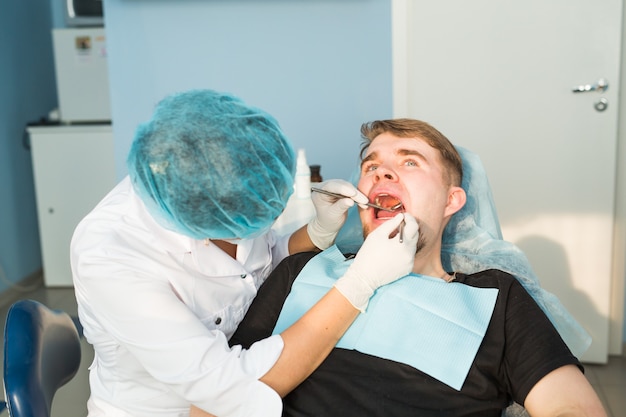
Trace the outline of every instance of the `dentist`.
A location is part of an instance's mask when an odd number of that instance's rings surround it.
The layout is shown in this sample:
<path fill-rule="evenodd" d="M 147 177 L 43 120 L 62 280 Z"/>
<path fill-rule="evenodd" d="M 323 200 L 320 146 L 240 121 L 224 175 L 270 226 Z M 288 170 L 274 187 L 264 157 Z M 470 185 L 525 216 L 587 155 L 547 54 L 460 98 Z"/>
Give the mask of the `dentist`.
<path fill-rule="evenodd" d="M 230 95 L 208 90 L 195 90 L 169 96 L 158 104 L 151 120 L 138 127 L 128 158 L 128 175 L 78 224 L 71 243 L 70 256 L 79 316 L 87 341 L 94 346 L 95 357 L 90 369 L 89 417 L 104 416 L 127 417 L 185 417 L 193 407 L 218 416 L 280 416 L 282 408 L 281 398 L 303 380 L 319 365 L 366 304 L 375 290 L 411 271 L 419 229 L 413 216 L 400 214 L 370 234 L 348 271 L 308 313 L 281 334 L 257 342 L 248 349 L 227 344 L 269 272 L 288 254 L 331 247 L 351 205 L 367 203 L 367 198 L 347 182 L 335 181 L 323 184 L 323 188 L 351 197 L 340 199 L 319 195 L 314 198 L 317 215 L 308 225 L 288 236 L 278 237 L 269 228 L 283 210 L 293 189 L 295 159 L 292 147 L 273 117 Z M 406 224 L 402 241 L 393 233 L 403 220 Z"/>

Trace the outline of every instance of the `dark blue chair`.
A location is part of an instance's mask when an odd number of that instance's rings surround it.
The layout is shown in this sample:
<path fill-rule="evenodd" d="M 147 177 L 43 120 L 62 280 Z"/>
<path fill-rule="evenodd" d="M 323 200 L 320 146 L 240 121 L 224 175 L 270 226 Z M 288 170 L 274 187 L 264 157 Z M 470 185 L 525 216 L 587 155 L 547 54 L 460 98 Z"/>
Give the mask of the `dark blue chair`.
<path fill-rule="evenodd" d="M 37 301 L 25 299 L 16 302 L 9 307 L 4 330 L 4 381 L 5 403 L 0 405 L 1 409 L 7 408 L 10 417 L 50 417 L 53 398 L 59 388 L 71 380 L 78 371 L 81 360 L 81 349 L 79 333 L 73 320 L 66 312 L 51 309 Z"/>

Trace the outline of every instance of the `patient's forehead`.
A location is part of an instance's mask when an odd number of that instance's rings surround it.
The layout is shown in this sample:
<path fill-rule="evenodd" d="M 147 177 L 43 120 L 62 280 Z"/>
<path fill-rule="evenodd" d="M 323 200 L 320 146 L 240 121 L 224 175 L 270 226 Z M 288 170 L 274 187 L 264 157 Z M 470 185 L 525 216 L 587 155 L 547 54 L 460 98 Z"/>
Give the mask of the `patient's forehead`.
<path fill-rule="evenodd" d="M 425 155 L 425 157 L 431 157 L 438 158 L 440 154 L 439 150 L 432 146 L 431 146 L 429 142 L 420 136 L 408 137 L 400 137 L 390 132 L 386 132 L 379 135 L 371 141 L 366 151 L 363 156 L 364 160 L 373 153 L 386 152 L 390 150 L 396 153 L 400 153 L 406 150 L 417 150 Z"/>

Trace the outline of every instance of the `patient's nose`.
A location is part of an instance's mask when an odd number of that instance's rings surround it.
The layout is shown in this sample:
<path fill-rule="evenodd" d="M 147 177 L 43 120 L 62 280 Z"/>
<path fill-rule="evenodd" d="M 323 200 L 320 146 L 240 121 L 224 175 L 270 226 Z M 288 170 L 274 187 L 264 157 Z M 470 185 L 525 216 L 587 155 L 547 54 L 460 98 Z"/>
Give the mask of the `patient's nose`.
<path fill-rule="evenodd" d="M 376 181 L 387 180 L 394 181 L 398 178 L 397 177 L 394 171 L 382 165 L 377 168 L 375 177 Z"/>

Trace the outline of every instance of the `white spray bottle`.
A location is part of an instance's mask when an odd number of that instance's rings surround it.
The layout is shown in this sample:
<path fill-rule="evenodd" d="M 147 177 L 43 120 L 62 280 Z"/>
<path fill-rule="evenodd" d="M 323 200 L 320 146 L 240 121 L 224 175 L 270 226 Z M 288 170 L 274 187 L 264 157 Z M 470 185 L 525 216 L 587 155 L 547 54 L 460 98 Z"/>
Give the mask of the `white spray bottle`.
<path fill-rule="evenodd" d="M 301 199 L 307 199 L 311 197 L 311 171 L 306 159 L 305 149 L 299 149 L 297 155 L 297 161 L 295 179 L 295 192 L 296 198 Z"/>

